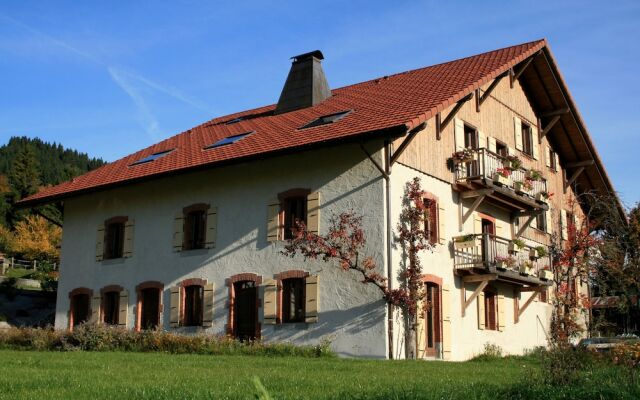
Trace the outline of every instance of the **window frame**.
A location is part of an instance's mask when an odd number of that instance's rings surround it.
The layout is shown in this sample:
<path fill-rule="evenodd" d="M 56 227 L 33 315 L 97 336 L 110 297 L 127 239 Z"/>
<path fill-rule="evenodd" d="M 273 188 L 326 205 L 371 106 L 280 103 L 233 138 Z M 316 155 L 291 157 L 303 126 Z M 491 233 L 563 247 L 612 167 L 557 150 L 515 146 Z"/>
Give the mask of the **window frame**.
<path fill-rule="evenodd" d="M 184 208 L 183 209 L 183 237 L 182 250 L 186 251 L 191 250 L 200 250 L 206 248 L 207 220 L 208 216 L 209 204 L 201 203 L 197 203 Z M 196 230 L 194 224 L 189 217 L 197 213 L 202 213 L 202 217 L 201 217 L 199 233 L 201 242 L 195 244 L 193 243 Z"/>
<path fill-rule="evenodd" d="M 294 221 L 289 220 L 289 215 L 290 213 L 288 205 L 293 199 L 302 201 L 302 210 L 303 218 L 296 218 L 307 224 L 308 220 L 308 212 L 307 207 L 308 197 L 311 193 L 310 189 L 297 188 L 295 189 L 291 189 L 278 194 L 278 200 L 280 205 L 279 220 L 279 224 L 281 227 L 281 231 L 279 236 L 285 240 L 291 239 L 293 237 L 292 230 L 295 226 Z"/>
<path fill-rule="evenodd" d="M 496 139 L 496 154 L 502 157 L 507 157 L 509 154 L 509 149 L 508 145 L 504 142 Z M 499 148 L 504 150 L 504 154 L 501 154 Z"/>
<path fill-rule="evenodd" d="M 423 193 L 423 200 L 425 207 L 429 210 L 425 210 L 424 221 L 424 229 L 430 245 L 439 244 L 439 234 L 440 236 L 439 227 L 439 205 L 438 198 L 430 193 Z M 428 219 L 427 216 L 427 212 L 428 214 Z"/>
<path fill-rule="evenodd" d="M 111 260 L 124 258 L 124 248 L 126 224 L 128 221 L 128 217 L 124 216 L 119 216 L 108 219 L 104 222 L 103 255 L 103 260 Z M 114 227 L 118 225 L 117 229 L 119 237 L 116 245 L 114 237 Z"/>
<path fill-rule="evenodd" d="M 535 229 L 542 232 L 546 233 L 548 232 L 547 221 L 546 213 L 550 211 L 546 210 L 543 210 L 542 212 L 537 215 L 536 214 L 535 222 L 536 224 Z"/>
<path fill-rule="evenodd" d="M 83 288 L 76 288 L 69 292 L 69 310 L 68 325 L 70 330 L 77 326 L 90 320 L 92 312 L 91 307 L 91 302 L 93 294 L 93 291 L 90 289 L 82 287 Z M 77 314 L 78 308 L 77 299 L 81 296 L 86 297 L 86 315 L 84 319 L 77 318 Z"/>
<path fill-rule="evenodd" d="M 191 283 L 183 286 L 181 295 L 182 299 L 182 306 L 180 322 L 180 326 L 191 327 L 203 326 L 204 316 L 204 285 L 197 283 Z"/>
<path fill-rule="evenodd" d="M 556 160 L 557 162 L 556 155 L 557 153 L 550 147 L 548 148 L 549 154 L 549 168 L 553 171 L 557 172 L 558 170 L 558 166 Z"/>
<path fill-rule="evenodd" d="M 499 329 L 499 324 L 498 317 L 499 313 L 498 306 L 498 294 L 496 290 L 492 288 L 485 288 L 483 292 L 484 296 L 485 327 L 485 330 L 498 331 Z"/>
<path fill-rule="evenodd" d="M 535 144 L 533 142 L 533 134 L 532 127 L 528 122 L 521 121 L 522 148 L 522 153 L 530 157 L 533 157 L 534 151 L 533 149 Z"/>
<path fill-rule="evenodd" d="M 479 137 L 479 132 L 476 127 L 465 122 L 463 130 L 464 140 L 464 148 L 470 148 L 476 150 L 480 148 Z"/>
<path fill-rule="evenodd" d="M 281 297 L 282 301 L 281 305 L 282 311 L 282 323 L 300 323 L 305 321 L 305 306 L 306 296 L 305 289 L 306 283 L 305 278 L 299 277 L 291 277 L 281 280 Z M 294 306 L 294 311 L 291 310 L 292 304 L 292 295 L 297 296 L 297 307 Z"/>

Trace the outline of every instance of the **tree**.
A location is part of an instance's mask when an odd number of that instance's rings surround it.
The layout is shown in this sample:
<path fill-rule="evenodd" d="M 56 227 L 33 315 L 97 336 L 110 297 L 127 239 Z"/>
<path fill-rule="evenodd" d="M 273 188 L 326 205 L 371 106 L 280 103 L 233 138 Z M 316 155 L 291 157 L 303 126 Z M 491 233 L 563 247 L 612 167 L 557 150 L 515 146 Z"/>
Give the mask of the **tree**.
<path fill-rule="evenodd" d="M 43 218 L 39 216 L 28 216 L 23 220 L 18 222 L 10 242 L 10 247 L 12 252 L 30 260 L 55 260 L 59 259 L 59 248 L 61 240 L 62 232 L 61 228 L 51 224 Z"/>
<path fill-rule="evenodd" d="M 320 259 L 325 262 L 335 263 L 345 271 L 352 271 L 360 275 L 362 284 L 370 284 L 378 288 L 385 302 L 399 308 L 403 314 L 405 330 L 405 357 L 415 359 L 417 355 L 416 346 L 417 314 L 426 294 L 422 280 L 422 269 L 419 255 L 421 251 L 431 248 L 424 227 L 424 219 L 428 209 L 418 177 L 406 184 L 402 210 L 399 223 L 397 240 L 400 244 L 405 254 L 399 278 L 400 287 L 392 290 L 388 288 L 388 280 L 378 272 L 378 267 L 373 258 L 362 254 L 366 241 L 365 233 L 362 227 L 362 217 L 349 212 L 333 216 L 328 231 L 324 236 L 307 231 L 303 222 L 297 221 L 296 227 L 293 231 L 293 238 L 288 241 L 283 254 L 292 257 L 298 254 L 307 259 Z"/>
<path fill-rule="evenodd" d="M 19 200 L 36 192 L 40 185 L 40 178 L 39 165 L 35 153 L 30 145 L 23 146 L 12 164 L 9 177 L 10 184 L 15 192 L 18 200 Z"/>

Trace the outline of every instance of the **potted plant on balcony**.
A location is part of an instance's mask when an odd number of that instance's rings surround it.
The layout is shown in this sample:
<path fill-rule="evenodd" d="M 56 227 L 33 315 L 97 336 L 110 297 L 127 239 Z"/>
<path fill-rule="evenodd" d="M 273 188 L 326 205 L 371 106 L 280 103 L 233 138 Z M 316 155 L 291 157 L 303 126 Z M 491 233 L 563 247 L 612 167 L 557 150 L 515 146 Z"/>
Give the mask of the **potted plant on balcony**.
<path fill-rule="evenodd" d="M 553 277 L 553 273 L 548 265 L 545 265 L 539 272 L 539 278 L 543 280 L 548 281 L 553 280 L 554 276 Z"/>
<path fill-rule="evenodd" d="M 455 164 L 460 164 L 470 162 L 477 160 L 477 153 L 474 149 L 469 147 L 459 151 L 453 153 L 451 158 Z"/>
<path fill-rule="evenodd" d="M 548 203 L 548 201 L 553 195 L 553 193 L 550 193 L 546 191 L 541 191 L 537 193 L 536 194 L 535 199 L 540 203 Z"/>
<path fill-rule="evenodd" d="M 453 240 L 455 250 L 456 249 L 463 249 L 472 247 L 476 246 L 476 236 L 473 234 L 469 234 L 465 235 L 456 237 Z"/>
<path fill-rule="evenodd" d="M 517 170 L 521 168 L 522 168 L 522 162 L 517 156 L 513 155 L 507 155 L 504 159 L 503 161 L 503 165 L 507 168 L 511 169 L 512 170 Z"/>
<path fill-rule="evenodd" d="M 520 251 L 521 249 L 525 247 L 525 243 L 522 240 L 518 239 L 513 239 L 513 240 L 509 242 L 508 249 L 509 253 L 516 253 Z"/>
<path fill-rule="evenodd" d="M 515 265 L 516 261 L 514 257 L 510 256 L 496 256 L 495 259 L 496 264 L 496 268 L 504 270 L 508 269 L 512 269 Z"/>
<path fill-rule="evenodd" d="M 535 259 L 542 258 L 548 255 L 548 252 L 545 246 L 540 245 L 530 249 L 530 258 Z"/>
<path fill-rule="evenodd" d="M 543 176 L 541 171 L 534 169 L 529 169 L 531 170 L 527 170 L 526 175 L 527 178 L 532 181 L 541 181 L 543 180 Z"/>
<path fill-rule="evenodd" d="M 493 179 L 494 183 L 504 186 L 508 186 L 509 182 L 509 178 L 511 174 L 511 170 L 505 167 L 501 168 L 497 168 L 493 176 Z"/>
<path fill-rule="evenodd" d="M 533 271 L 533 263 L 530 261 L 524 261 L 521 265 L 520 263 L 519 270 L 520 274 L 525 275 L 532 275 Z"/>
<path fill-rule="evenodd" d="M 532 182 L 530 179 L 526 179 L 523 181 L 515 181 L 514 184 L 514 189 L 517 193 L 521 194 L 525 194 L 533 188 Z"/>

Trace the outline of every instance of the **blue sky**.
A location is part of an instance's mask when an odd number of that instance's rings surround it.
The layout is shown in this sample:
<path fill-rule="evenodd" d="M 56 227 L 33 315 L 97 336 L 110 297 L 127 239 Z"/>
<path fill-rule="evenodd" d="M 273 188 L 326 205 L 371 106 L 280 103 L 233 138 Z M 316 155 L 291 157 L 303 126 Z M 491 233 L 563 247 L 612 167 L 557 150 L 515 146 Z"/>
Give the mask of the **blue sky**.
<path fill-rule="evenodd" d="M 13 135 L 37 136 L 111 161 L 214 117 L 241 110 L 276 102 L 290 66 L 289 56 L 320 48 L 326 57 L 323 65 L 330 84 L 334 88 L 384 75 L 420 67 L 543 37 L 547 38 L 617 190 L 628 205 L 640 201 L 639 164 L 633 145 L 640 145 L 636 118 L 640 112 L 640 2 L 636 1 L 401 1 L 315 1 L 280 1 L 206 2 L 188 1 L 146 2 L 115 1 L 96 3 L 69 1 L 0 3 L 0 144 Z"/>

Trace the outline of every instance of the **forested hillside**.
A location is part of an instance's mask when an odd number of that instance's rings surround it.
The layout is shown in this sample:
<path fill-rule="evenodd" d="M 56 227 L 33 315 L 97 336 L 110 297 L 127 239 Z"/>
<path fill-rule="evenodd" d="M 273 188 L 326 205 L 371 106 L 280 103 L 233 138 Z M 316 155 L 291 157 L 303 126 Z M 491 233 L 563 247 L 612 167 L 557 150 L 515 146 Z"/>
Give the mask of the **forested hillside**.
<path fill-rule="evenodd" d="M 45 142 L 39 139 L 32 139 L 25 137 L 11 137 L 8 142 L 0 147 L 0 252 L 31 258 L 40 258 L 55 257 L 61 229 L 58 225 L 62 223 L 62 210 L 60 204 L 47 205 L 33 210 L 18 210 L 14 205 L 17 201 L 34 193 L 41 187 L 60 183 L 99 167 L 105 163 L 102 159 L 90 158 L 87 154 L 65 148 L 60 144 Z"/>

